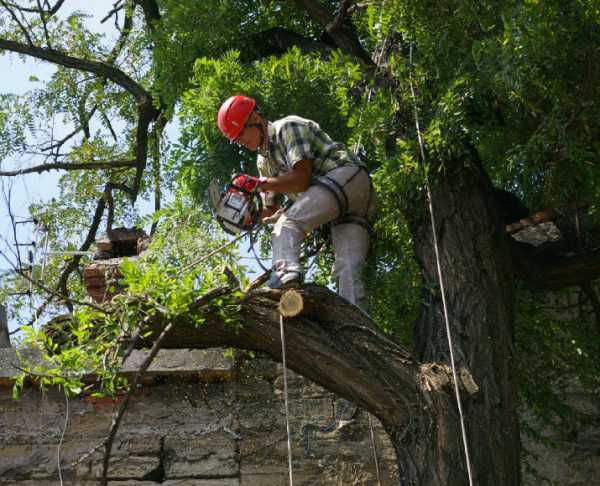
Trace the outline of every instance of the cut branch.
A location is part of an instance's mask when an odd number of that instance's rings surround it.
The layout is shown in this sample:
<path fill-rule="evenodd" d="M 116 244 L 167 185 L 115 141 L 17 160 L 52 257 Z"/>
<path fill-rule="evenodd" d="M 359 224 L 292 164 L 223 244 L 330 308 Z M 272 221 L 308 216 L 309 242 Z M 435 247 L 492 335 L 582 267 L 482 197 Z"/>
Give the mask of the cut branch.
<path fill-rule="evenodd" d="M 328 289 L 310 285 L 300 291 L 304 300 L 304 309 L 302 315 L 290 319 L 286 334 L 288 367 L 375 414 L 381 420 L 398 425 L 404 423 L 411 413 L 410 405 L 420 400 L 418 380 L 420 369 L 407 350 L 384 335 L 363 312 L 349 304 Z M 241 326 L 232 326 L 206 308 L 199 309 L 207 319 L 202 328 L 197 328 L 191 319 L 178 318 L 177 325 L 163 343 L 163 348 L 177 348 L 183 346 L 191 348 L 226 347 L 230 346 L 267 353 L 276 360 L 281 359 L 278 303 L 282 292 L 258 290 L 242 302 Z M 151 325 L 156 337 L 165 324 L 159 320 Z"/>

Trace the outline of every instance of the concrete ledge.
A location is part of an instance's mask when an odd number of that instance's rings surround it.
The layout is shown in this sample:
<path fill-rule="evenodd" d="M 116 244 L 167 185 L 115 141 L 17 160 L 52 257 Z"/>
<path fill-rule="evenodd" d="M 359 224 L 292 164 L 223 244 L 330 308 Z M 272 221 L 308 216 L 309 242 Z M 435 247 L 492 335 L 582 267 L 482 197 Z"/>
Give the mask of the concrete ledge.
<path fill-rule="evenodd" d="M 168 349 L 159 351 L 152 364 L 144 374 L 144 382 L 159 376 L 166 376 L 196 378 L 203 381 L 224 380 L 230 380 L 234 378 L 235 359 L 231 357 L 226 357 L 222 348 L 214 348 L 205 350 L 191 349 Z M 12 385 L 11 377 L 19 373 L 16 350 L 12 348 L 0 349 L 0 385 Z M 121 372 L 125 376 L 131 376 L 136 373 L 148 354 L 148 351 L 140 350 L 135 350 L 126 361 Z M 27 351 L 20 353 L 35 361 L 35 353 Z M 94 381 L 95 375 L 91 373 L 83 377 L 87 381 Z"/>

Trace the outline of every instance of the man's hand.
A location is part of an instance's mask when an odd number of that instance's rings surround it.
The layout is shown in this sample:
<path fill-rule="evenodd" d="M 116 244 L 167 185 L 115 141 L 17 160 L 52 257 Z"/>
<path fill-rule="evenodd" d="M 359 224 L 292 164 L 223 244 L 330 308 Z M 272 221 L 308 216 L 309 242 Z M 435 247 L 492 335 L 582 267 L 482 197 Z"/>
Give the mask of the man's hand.
<path fill-rule="evenodd" d="M 262 218 L 262 222 L 266 224 L 275 224 L 278 220 L 283 214 L 285 209 L 281 208 L 280 208 L 269 217 Z"/>

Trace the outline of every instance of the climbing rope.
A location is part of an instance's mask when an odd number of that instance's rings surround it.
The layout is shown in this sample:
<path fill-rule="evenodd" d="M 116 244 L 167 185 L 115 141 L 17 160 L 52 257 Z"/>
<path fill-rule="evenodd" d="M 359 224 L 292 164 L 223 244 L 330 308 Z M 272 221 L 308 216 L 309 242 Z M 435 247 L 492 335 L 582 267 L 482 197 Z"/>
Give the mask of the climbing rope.
<path fill-rule="evenodd" d="M 61 451 L 69 420 L 69 403 L 68 392 L 64 389 L 65 403 L 65 421 L 63 429 L 61 435 L 57 450 L 57 466 L 60 486 L 63 486 L 63 482 L 61 460 Z"/>
<path fill-rule="evenodd" d="M 455 363 L 452 338 L 449 320 L 445 291 L 445 286 L 441 266 L 434 211 L 432 200 L 432 196 L 429 179 L 426 168 L 426 161 L 424 145 L 421 133 L 418 111 L 417 101 L 413 82 L 412 61 L 413 45 L 411 42 L 409 53 L 409 84 L 413 103 L 415 123 L 416 128 L 427 195 L 431 226 L 433 237 L 436 265 L 441 294 L 446 331 L 455 392 L 461 427 L 461 431 L 469 482 L 470 486 L 474 485 L 473 479 L 464 417 Z"/>
<path fill-rule="evenodd" d="M 287 438 L 288 458 L 289 480 L 289 485 L 293 486 L 292 450 L 291 447 L 291 436 L 289 416 L 288 393 L 287 371 L 286 360 L 286 345 L 283 314 L 280 314 L 280 329 L 282 352 L 283 382 L 284 380 L 284 397 Z"/>

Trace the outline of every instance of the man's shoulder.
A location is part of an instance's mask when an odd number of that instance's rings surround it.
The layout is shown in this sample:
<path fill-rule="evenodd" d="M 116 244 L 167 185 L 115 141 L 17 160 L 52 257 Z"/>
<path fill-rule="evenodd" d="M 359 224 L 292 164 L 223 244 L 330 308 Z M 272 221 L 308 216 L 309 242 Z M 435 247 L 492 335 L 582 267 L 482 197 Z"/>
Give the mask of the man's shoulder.
<path fill-rule="evenodd" d="M 287 129 L 294 127 L 318 127 L 317 123 L 311 120 L 294 115 L 289 115 L 273 122 L 272 123 L 275 130 L 278 134 Z"/>

